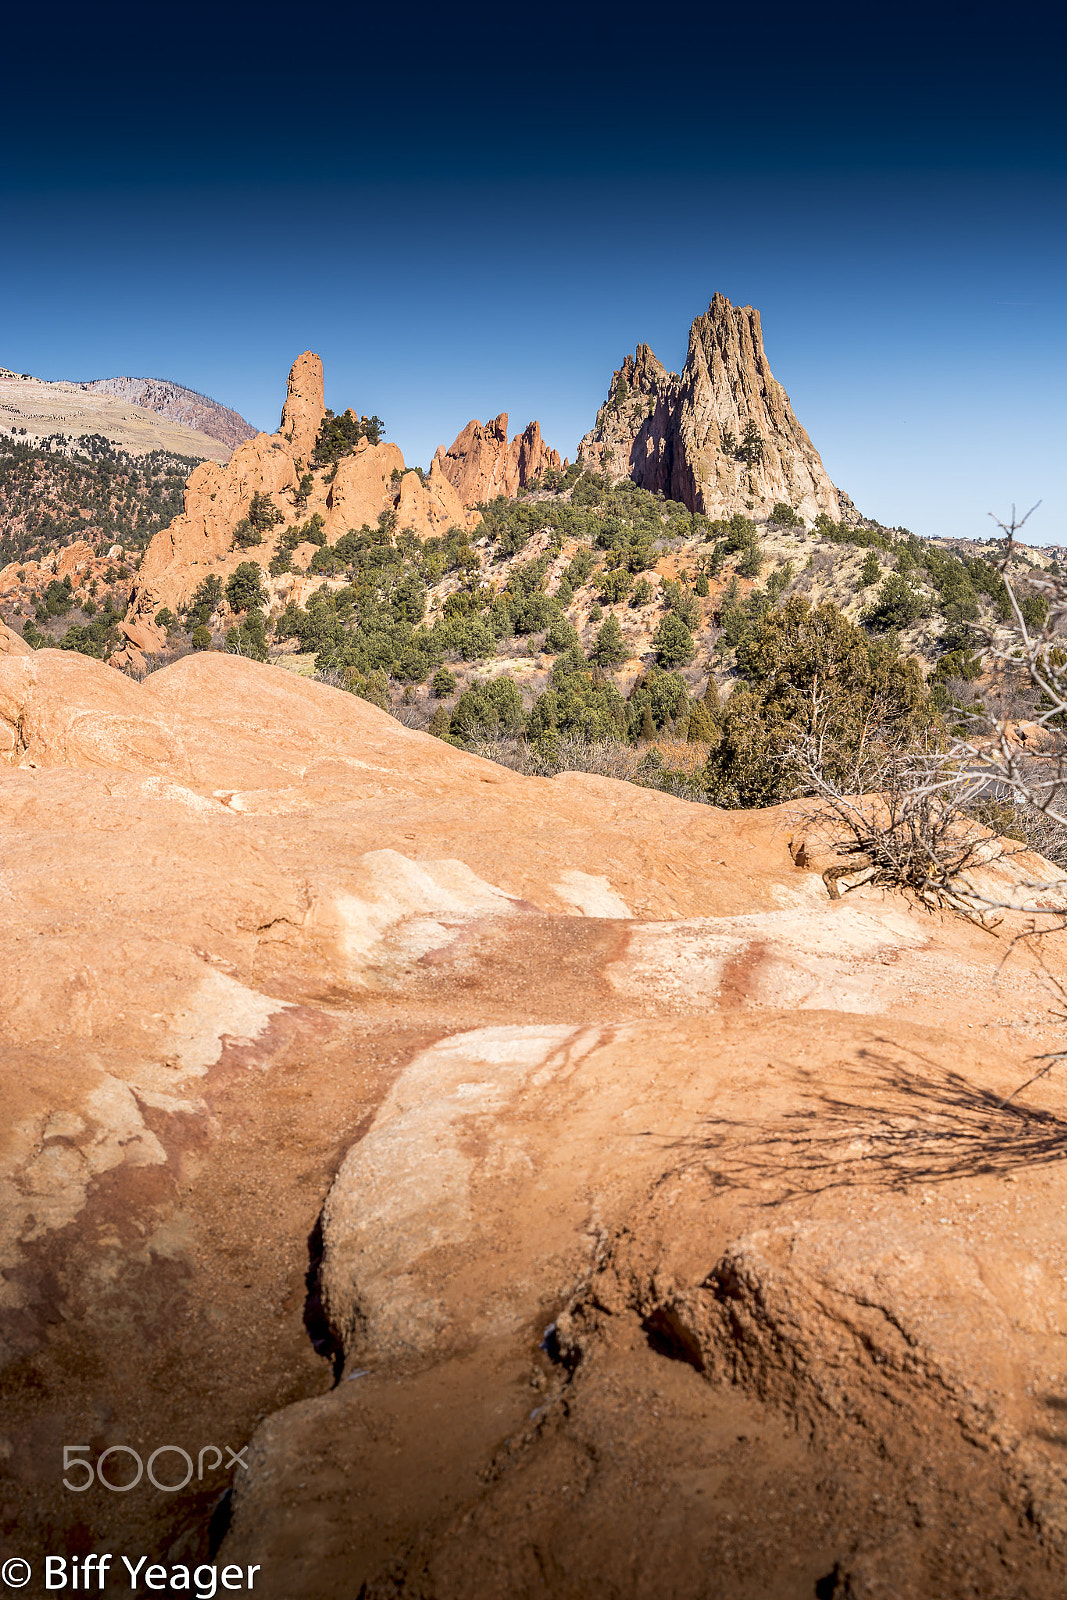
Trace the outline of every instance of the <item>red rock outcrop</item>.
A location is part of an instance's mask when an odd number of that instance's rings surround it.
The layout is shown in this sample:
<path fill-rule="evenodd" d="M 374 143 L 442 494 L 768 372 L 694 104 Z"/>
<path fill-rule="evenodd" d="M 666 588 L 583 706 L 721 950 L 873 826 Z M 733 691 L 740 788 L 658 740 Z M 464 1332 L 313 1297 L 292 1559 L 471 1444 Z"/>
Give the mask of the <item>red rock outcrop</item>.
<path fill-rule="evenodd" d="M 469 529 L 475 521 L 437 465 L 422 483 L 417 473 L 406 471 L 402 452 L 392 442 L 372 446 L 364 439 L 333 468 L 309 465 L 324 411 L 322 360 L 312 352 L 304 352 L 292 365 L 278 433 L 260 434 L 238 446 L 227 463 L 202 462 L 185 483 L 183 513 L 152 539 L 135 579 L 126 633 L 136 653 L 134 630 L 145 630 L 163 605 L 177 612 L 211 571 L 224 581 L 240 562 L 254 560 L 266 571 L 285 531 L 317 514 L 324 519 L 327 542 L 332 545 L 349 530 L 375 524 L 383 511 L 396 511 L 399 527 L 410 527 L 423 539 L 443 532 L 453 525 Z M 281 519 L 259 545 L 234 549 L 234 533 L 257 493 L 268 494 Z M 309 469 L 313 480 L 308 498 L 297 503 L 293 490 Z M 137 654 L 129 653 L 117 663 L 139 663 Z"/>
<path fill-rule="evenodd" d="M 299 356 L 293 365 L 288 378 L 286 399 L 283 408 L 279 431 L 282 437 L 291 448 L 293 455 L 306 465 L 310 460 L 317 435 L 325 414 L 323 367 L 320 356 L 310 351 Z"/>
<path fill-rule="evenodd" d="M 692 323 L 687 360 L 681 375 L 669 373 L 644 344 L 616 372 L 594 427 L 580 442 L 578 459 L 617 478 L 628 476 L 641 487 L 718 518 L 739 510 L 766 515 L 776 502 L 786 502 L 811 522 L 822 511 L 836 520 L 858 520 L 850 499 L 834 487 L 811 440 L 796 417 L 787 394 L 773 376 L 764 350 L 760 314 L 754 307 L 735 307 L 717 292 L 706 313 Z M 742 442 L 751 427 L 757 436 L 756 459 L 742 460 Z"/>
<path fill-rule="evenodd" d="M 544 445 L 538 421 L 531 422 L 524 431 L 508 441 L 508 413 L 502 413 L 487 424 L 472 419 L 447 450 L 440 446 L 434 457 L 434 465 L 453 487 L 464 505 L 469 506 L 503 495 L 509 498 L 549 468 L 560 469 L 560 454 Z"/>
<path fill-rule="evenodd" d="M 70 578 L 75 599 L 79 601 L 89 598 L 91 580 L 106 584 L 110 573 L 113 580 L 117 564 L 126 558 L 122 545 L 113 545 L 100 552 L 85 540 L 78 540 L 35 561 L 18 560 L 0 569 L 0 603 L 28 614 L 32 609 L 35 599 L 52 580 Z"/>
<path fill-rule="evenodd" d="M 0 1557 L 39 1562 L 58 1549 L 136 1551 L 169 1563 L 206 1561 L 221 1491 L 235 1491 L 218 1563 L 255 1563 L 264 1600 L 407 1594 L 504 1597 L 621 1595 L 633 1600 L 871 1595 L 901 1600 L 1060 1600 L 1067 1570 L 1059 1367 L 1067 1328 L 1067 1088 L 1057 1072 L 1008 1097 L 1061 1037 L 1056 986 L 1067 978 L 1059 945 L 1004 951 L 1030 914 L 1010 911 L 997 935 L 867 887 L 830 900 L 794 808 L 729 814 L 584 773 L 530 780 L 408 729 L 354 696 L 222 653 L 193 654 L 137 683 L 71 651 L 0 656 L 0 825 L 4 832 L 0 1059 L 0 1335 L 4 1462 Z M 64 1488 L 59 1441 L 79 1442 L 119 1487 L 132 1476 L 132 1450 L 169 1486 L 193 1463 L 185 1488 L 131 1494 Z M 1023 855 L 982 868 L 986 888 L 1055 903 L 1058 869 Z"/>
<path fill-rule="evenodd" d="M 27 655 L 32 654 L 31 647 L 15 632 L 11 629 L 0 619 L 0 656 L 15 655 Z"/>

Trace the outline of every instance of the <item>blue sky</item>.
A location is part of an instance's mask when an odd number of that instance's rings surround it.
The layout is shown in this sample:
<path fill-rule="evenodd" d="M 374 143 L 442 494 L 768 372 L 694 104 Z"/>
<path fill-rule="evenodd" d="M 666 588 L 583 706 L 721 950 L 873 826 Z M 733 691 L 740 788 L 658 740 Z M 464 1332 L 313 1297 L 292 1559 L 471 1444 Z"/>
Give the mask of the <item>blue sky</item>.
<path fill-rule="evenodd" d="M 652 15 L 565 11 L 327 16 L 298 36 L 292 19 L 215 7 L 157 11 L 118 7 L 105 15 L 62 10 L 38 78 L 30 23 L 5 121 L 13 133 L 0 178 L 6 246 L 0 259 L 0 363 L 46 377 L 133 374 L 171 377 L 235 406 L 260 427 L 275 427 L 292 356 L 310 346 L 325 359 L 328 404 L 378 412 L 410 462 L 423 464 L 471 418 L 509 411 L 514 429 L 536 415 L 549 441 L 572 455 L 623 355 L 644 339 L 670 367 L 683 363 L 689 324 L 717 290 L 761 309 L 769 358 L 833 476 L 867 513 L 923 533 L 985 534 L 989 511 L 1044 500 L 1030 527 L 1038 541 L 1066 541 L 1063 129 L 1052 10 L 1022 7 L 1008 31 L 1002 8 L 910 8 L 866 17 L 845 6 L 741 15 L 675 7 L 657 34 Z"/>

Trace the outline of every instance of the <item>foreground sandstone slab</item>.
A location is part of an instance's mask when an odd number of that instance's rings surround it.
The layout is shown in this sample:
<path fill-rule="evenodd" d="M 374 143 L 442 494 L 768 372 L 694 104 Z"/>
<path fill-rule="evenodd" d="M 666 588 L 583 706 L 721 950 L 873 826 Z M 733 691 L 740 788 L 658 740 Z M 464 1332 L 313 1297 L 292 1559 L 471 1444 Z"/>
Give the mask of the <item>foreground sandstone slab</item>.
<path fill-rule="evenodd" d="M 1047 1595 L 1062 1592 L 1066 1102 L 1056 1076 L 1008 1102 L 1031 1057 L 1058 1043 L 1050 981 L 1063 963 L 1051 941 L 1040 965 L 1023 946 L 1002 966 L 1011 917 L 998 937 L 863 888 L 831 901 L 818 871 L 798 868 L 790 813 L 724 813 L 586 775 L 531 781 L 413 733 L 352 696 L 232 657 L 193 655 L 136 685 L 84 657 L 0 655 L 0 805 L 5 983 L 0 1211 L 3 1555 L 131 1547 L 263 1563 L 266 1594 L 487 1595 Z M 63 1444 L 90 1449 L 246 1448 L 247 1468 L 210 1469 L 179 1492 L 64 1489 Z M 1055 876 L 1033 859 L 990 865 L 1001 878 Z"/>

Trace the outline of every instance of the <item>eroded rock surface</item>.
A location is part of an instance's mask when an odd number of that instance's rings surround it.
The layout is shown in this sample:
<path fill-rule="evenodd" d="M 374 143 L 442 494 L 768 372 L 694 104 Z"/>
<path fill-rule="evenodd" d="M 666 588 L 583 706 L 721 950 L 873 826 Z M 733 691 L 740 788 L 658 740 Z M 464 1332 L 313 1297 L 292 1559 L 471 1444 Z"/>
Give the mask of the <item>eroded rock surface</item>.
<path fill-rule="evenodd" d="M 1067 1558 L 1063 1456 L 1067 1096 L 1056 1073 L 1012 1099 L 1034 1056 L 1057 1047 L 1058 945 L 1005 951 L 1027 915 L 1009 913 L 997 935 L 866 886 L 830 899 L 804 815 L 721 812 L 589 775 L 529 780 L 412 732 L 358 698 L 232 656 L 191 655 L 137 684 L 75 653 L 0 654 L 0 809 L 5 977 L 0 1214 L 2 1556 L 127 1548 L 192 1559 L 223 1535 L 219 1560 L 261 1563 L 256 1592 L 274 1596 L 630 1596 L 1050 1596 L 1061 1594 Z M 63 1445 L 73 1441 L 91 1449 L 241 1448 L 248 1466 L 210 1467 L 178 1493 L 63 1489 Z M 1051 900 L 1059 891 L 1047 862 L 989 852 L 984 883 Z M 211 1511 L 233 1486 L 230 1528 Z"/>

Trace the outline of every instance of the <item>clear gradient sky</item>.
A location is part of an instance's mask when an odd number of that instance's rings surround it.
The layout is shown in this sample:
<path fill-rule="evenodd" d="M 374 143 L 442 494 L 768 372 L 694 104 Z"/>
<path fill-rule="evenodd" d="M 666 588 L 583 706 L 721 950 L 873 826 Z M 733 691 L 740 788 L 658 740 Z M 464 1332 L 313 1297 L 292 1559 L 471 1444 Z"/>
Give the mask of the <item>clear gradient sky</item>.
<path fill-rule="evenodd" d="M 288 364 L 305 347 L 324 356 L 328 404 L 379 413 L 410 464 L 423 464 L 470 419 L 510 411 L 513 430 L 537 416 L 550 443 L 572 456 L 624 354 L 642 339 L 676 370 L 684 360 L 689 325 L 717 290 L 761 309 L 769 359 L 834 478 L 866 513 L 922 533 L 987 534 L 987 512 L 1044 500 L 1028 530 L 1036 542 L 1066 542 L 1063 31 L 1052 6 L 800 6 L 573 9 L 553 3 L 514 8 L 257 9 L 196 3 L 177 8 L 59 6 L 7 15 L 1 183 L 0 364 L 48 378 L 128 374 L 170 377 L 234 406 L 260 427 L 276 427 Z"/>

